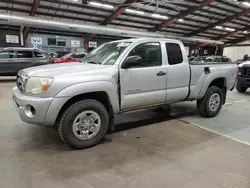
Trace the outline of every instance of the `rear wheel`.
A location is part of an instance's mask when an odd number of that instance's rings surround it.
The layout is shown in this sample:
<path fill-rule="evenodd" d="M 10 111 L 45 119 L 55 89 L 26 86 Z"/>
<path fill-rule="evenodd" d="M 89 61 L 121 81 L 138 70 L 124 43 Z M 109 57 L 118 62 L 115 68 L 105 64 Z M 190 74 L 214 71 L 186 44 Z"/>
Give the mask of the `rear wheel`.
<path fill-rule="evenodd" d="M 242 93 L 246 92 L 247 88 L 248 87 L 244 87 L 238 82 L 237 81 L 236 88 L 238 92 Z"/>
<path fill-rule="evenodd" d="M 223 93 L 221 89 L 215 86 L 209 87 L 204 97 L 201 99 L 197 101 L 197 108 L 200 114 L 205 117 L 215 117 L 220 111 L 222 107 L 223 101 Z"/>
<path fill-rule="evenodd" d="M 76 103 L 72 105 L 63 113 L 58 129 L 59 134 L 62 140 L 71 147 L 78 149 L 82 149 L 86 148 L 91 147 L 99 143 L 106 133 L 109 125 L 109 118 L 108 113 L 104 105 L 99 102 L 95 100 L 84 100 Z"/>

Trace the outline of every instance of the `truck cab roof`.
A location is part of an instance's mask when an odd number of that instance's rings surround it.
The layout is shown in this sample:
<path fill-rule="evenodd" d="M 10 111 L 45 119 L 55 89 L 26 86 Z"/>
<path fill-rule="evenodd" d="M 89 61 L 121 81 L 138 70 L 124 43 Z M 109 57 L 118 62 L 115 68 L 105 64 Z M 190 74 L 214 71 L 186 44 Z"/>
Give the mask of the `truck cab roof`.
<path fill-rule="evenodd" d="M 159 38 L 133 38 L 131 39 L 126 39 L 114 41 L 113 41 L 109 43 L 120 42 L 129 42 L 133 43 L 138 42 L 146 42 L 150 41 L 161 42 L 163 41 L 168 42 L 174 42 L 179 43 L 180 41 L 175 39 Z"/>

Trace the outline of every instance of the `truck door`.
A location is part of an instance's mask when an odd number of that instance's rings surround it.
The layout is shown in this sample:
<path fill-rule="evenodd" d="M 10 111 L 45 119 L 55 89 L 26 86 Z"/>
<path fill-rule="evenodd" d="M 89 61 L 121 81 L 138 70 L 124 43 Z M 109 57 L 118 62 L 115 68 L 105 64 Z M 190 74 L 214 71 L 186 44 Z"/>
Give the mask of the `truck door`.
<path fill-rule="evenodd" d="M 4 74 L 8 75 L 6 74 L 11 74 L 15 73 L 13 65 L 13 58 L 15 54 L 14 55 L 14 51 L 11 51 L 7 50 L 5 51 L 1 51 L 0 54 L 0 74 L 4 75 Z"/>
<path fill-rule="evenodd" d="M 186 98 L 189 92 L 190 71 L 190 66 L 188 62 L 187 55 L 186 55 L 184 46 L 180 43 L 171 43 L 169 42 L 165 44 L 167 55 L 168 62 L 167 87 L 167 101 L 170 102 L 175 102 L 183 100 Z"/>
<path fill-rule="evenodd" d="M 136 66 L 124 69 L 120 68 L 120 74 L 121 96 L 121 110 L 135 109 L 138 108 L 153 105 L 164 103 L 166 100 L 166 85 L 167 77 L 166 73 L 167 69 L 166 65 L 163 64 L 161 44 L 156 42 L 151 42 L 147 43 L 140 44 L 132 49 L 128 54 L 127 58 L 133 56 L 137 56 L 141 57 L 141 63 Z"/>

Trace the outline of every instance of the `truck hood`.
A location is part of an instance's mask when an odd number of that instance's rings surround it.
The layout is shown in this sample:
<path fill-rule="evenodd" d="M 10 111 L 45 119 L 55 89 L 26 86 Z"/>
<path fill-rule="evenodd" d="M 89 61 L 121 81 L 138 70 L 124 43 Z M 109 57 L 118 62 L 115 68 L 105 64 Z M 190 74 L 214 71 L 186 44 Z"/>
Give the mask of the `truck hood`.
<path fill-rule="evenodd" d="M 111 74 L 114 72 L 111 70 L 117 69 L 117 66 L 107 65 L 103 65 L 87 64 L 76 62 L 78 63 L 72 63 L 54 64 L 41 66 L 24 69 L 23 72 L 27 73 L 29 77 L 30 76 L 58 77 L 77 76 L 92 75 L 99 74 L 97 75 L 104 74 Z"/>
<path fill-rule="evenodd" d="M 238 67 L 242 67 L 244 65 L 250 65 L 250 61 L 245 61 L 247 62 L 244 62 L 238 65 Z"/>

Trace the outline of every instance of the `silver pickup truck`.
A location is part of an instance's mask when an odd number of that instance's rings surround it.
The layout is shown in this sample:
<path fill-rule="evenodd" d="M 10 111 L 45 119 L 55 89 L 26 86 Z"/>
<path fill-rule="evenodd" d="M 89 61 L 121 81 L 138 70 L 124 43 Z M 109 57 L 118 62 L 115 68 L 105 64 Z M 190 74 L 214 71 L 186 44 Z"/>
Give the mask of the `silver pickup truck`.
<path fill-rule="evenodd" d="M 17 77 L 17 87 L 13 87 L 13 99 L 19 115 L 23 121 L 29 123 L 56 127 L 63 141 L 73 148 L 81 149 L 96 145 L 104 136 L 109 128 L 113 127 L 115 115 L 130 111 L 184 101 L 190 101 L 197 100 L 197 108 L 201 115 L 207 117 L 213 117 L 217 115 L 225 103 L 227 90 L 233 89 L 237 73 L 237 68 L 236 64 L 224 63 L 216 63 L 206 64 L 199 63 L 193 64 L 189 64 L 184 46 L 181 42 L 177 40 L 155 38 L 157 39 L 133 39 L 117 41 L 104 44 L 91 52 L 85 57 L 81 63 L 47 65 L 35 68 L 30 68 L 20 71 Z"/>

